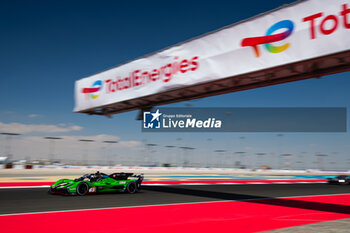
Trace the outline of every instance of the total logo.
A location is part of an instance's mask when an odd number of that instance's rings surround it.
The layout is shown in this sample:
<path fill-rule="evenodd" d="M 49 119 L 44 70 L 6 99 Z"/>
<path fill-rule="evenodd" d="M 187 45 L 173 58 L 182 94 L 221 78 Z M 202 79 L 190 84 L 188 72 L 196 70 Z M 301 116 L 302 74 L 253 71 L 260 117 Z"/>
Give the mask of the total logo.
<path fill-rule="evenodd" d="M 290 20 L 283 20 L 271 26 L 267 31 L 265 35 L 266 36 L 254 37 L 246 38 L 242 40 L 241 45 L 241 46 L 245 47 L 246 46 L 252 46 L 254 50 L 256 57 L 260 57 L 260 52 L 258 46 L 259 45 L 263 44 L 268 52 L 273 53 L 279 53 L 284 51 L 290 47 L 290 43 L 287 43 L 283 45 L 279 46 L 274 46 L 269 43 L 277 42 L 283 40 L 291 35 L 294 29 L 294 23 Z M 281 33 L 276 34 L 272 34 L 275 32 L 281 29 L 286 29 L 286 31 Z"/>
<path fill-rule="evenodd" d="M 322 36 L 327 36 L 332 34 L 341 29 L 350 29 L 350 20 L 348 16 L 350 13 L 350 9 L 347 4 L 342 4 L 340 8 L 340 12 L 336 14 L 331 14 L 327 15 L 323 12 L 318 12 L 314 14 L 302 18 L 299 22 L 308 24 L 308 32 L 309 36 L 305 35 L 305 39 L 315 40 Z M 264 36 L 250 37 L 244 38 L 241 42 L 241 46 L 244 47 L 250 46 L 252 47 L 256 57 L 260 57 L 261 55 L 260 51 L 258 46 L 263 44 L 267 51 L 271 53 L 280 53 L 286 50 L 292 45 L 288 42 L 280 46 L 275 46 L 270 43 L 281 41 L 291 36 L 295 28 L 294 22 L 290 20 L 282 20 L 272 25 L 266 32 Z M 276 32 L 284 29 L 284 32 L 273 34 Z"/>
<path fill-rule="evenodd" d="M 82 93 L 86 94 L 86 98 L 89 99 L 89 98 L 93 99 L 97 99 L 100 96 L 99 93 L 103 86 L 103 84 L 102 80 L 98 80 L 94 82 L 90 88 L 82 88 Z"/>

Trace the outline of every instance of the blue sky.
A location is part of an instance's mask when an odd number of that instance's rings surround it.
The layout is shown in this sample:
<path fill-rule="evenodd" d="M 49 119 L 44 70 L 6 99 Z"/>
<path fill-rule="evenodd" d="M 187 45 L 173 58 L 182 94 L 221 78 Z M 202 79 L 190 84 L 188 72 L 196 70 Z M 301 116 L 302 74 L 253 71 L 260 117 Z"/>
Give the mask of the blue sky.
<path fill-rule="evenodd" d="M 276 140 L 275 134 L 246 134 L 245 145 L 238 144 L 240 133 L 193 134 L 182 135 L 174 134 L 152 134 L 141 133 L 140 122 L 134 120 L 138 112 L 123 113 L 115 116 L 111 119 L 99 116 L 89 116 L 72 112 L 74 104 L 73 95 L 74 82 L 79 79 L 177 43 L 253 16 L 294 1 L 255 0 L 247 1 L 178 1 L 174 2 L 158 1 L 1 1 L 0 14 L 0 64 L 1 76 L 0 123 L 5 124 L 17 123 L 34 127 L 38 124 L 56 126 L 65 130 L 41 132 L 25 131 L 24 136 L 74 136 L 78 137 L 100 135 L 111 135 L 127 142 L 146 140 L 161 145 L 174 144 L 176 138 L 183 137 L 182 143 L 206 150 L 231 146 L 230 150 L 245 146 L 252 154 L 258 151 L 273 151 L 282 146 L 284 152 L 308 151 L 310 155 L 317 152 L 327 153 L 338 152 L 335 160 L 340 161 L 348 156 L 349 133 L 337 134 L 286 134 L 281 143 Z M 350 95 L 348 91 L 350 85 L 349 72 L 317 79 L 313 79 L 218 96 L 192 101 L 193 107 L 333 107 L 349 107 Z M 202 144 L 209 138 L 213 138 L 212 148 Z M 168 106 L 184 106 L 184 102 Z"/>

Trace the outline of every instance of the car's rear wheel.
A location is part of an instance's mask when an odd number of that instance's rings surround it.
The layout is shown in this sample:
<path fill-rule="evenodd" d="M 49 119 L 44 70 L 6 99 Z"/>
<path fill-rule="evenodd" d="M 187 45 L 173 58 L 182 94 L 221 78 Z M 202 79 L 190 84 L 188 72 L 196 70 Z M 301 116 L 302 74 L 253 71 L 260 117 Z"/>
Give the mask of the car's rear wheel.
<path fill-rule="evenodd" d="M 77 194 L 81 196 L 86 195 L 88 193 L 89 187 L 87 183 L 83 182 L 79 184 L 78 183 L 77 190 Z"/>
<path fill-rule="evenodd" d="M 128 193 L 135 193 L 137 190 L 136 183 L 135 182 L 131 182 L 127 185 L 127 189 Z"/>

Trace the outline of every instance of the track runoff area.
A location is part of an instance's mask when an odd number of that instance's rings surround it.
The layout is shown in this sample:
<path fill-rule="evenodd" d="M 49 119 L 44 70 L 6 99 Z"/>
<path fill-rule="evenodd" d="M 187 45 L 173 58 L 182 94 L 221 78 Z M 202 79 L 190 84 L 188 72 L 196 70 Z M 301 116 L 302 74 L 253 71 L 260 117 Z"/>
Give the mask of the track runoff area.
<path fill-rule="evenodd" d="M 33 228 L 37 232 L 62 232 L 62 230 L 77 229 L 86 232 L 149 232 L 210 232 L 220 230 L 228 230 L 232 232 L 258 232 L 318 222 L 341 219 L 350 217 L 350 185 L 329 185 L 323 180 L 286 181 L 272 180 L 228 182 L 227 180 L 215 181 L 186 181 L 146 181 L 140 192 L 135 194 L 120 193 L 104 194 L 93 194 L 85 196 L 69 196 L 51 195 L 47 193 L 47 185 L 40 186 L 7 186 L 1 182 L 0 197 L 0 214 L 1 232 L 23 232 Z"/>

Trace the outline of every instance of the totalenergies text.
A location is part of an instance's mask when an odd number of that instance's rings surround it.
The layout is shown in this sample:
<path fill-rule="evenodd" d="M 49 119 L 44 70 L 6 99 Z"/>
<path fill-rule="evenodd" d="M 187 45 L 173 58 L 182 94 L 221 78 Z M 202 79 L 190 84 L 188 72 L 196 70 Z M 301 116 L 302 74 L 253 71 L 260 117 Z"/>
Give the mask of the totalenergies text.
<path fill-rule="evenodd" d="M 199 67 L 198 56 L 194 56 L 193 58 L 180 60 L 178 57 L 174 57 L 174 61 L 163 66 L 149 70 L 145 70 L 137 69 L 131 72 L 129 76 L 123 77 L 118 77 L 111 79 L 104 80 L 106 93 L 107 94 L 135 87 L 144 85 L 150 83 L 157 82 L 161 81 L 166 83 L 170 81 L 174 78 L 179 77 L 183 74 L 196 71 Z"/>

